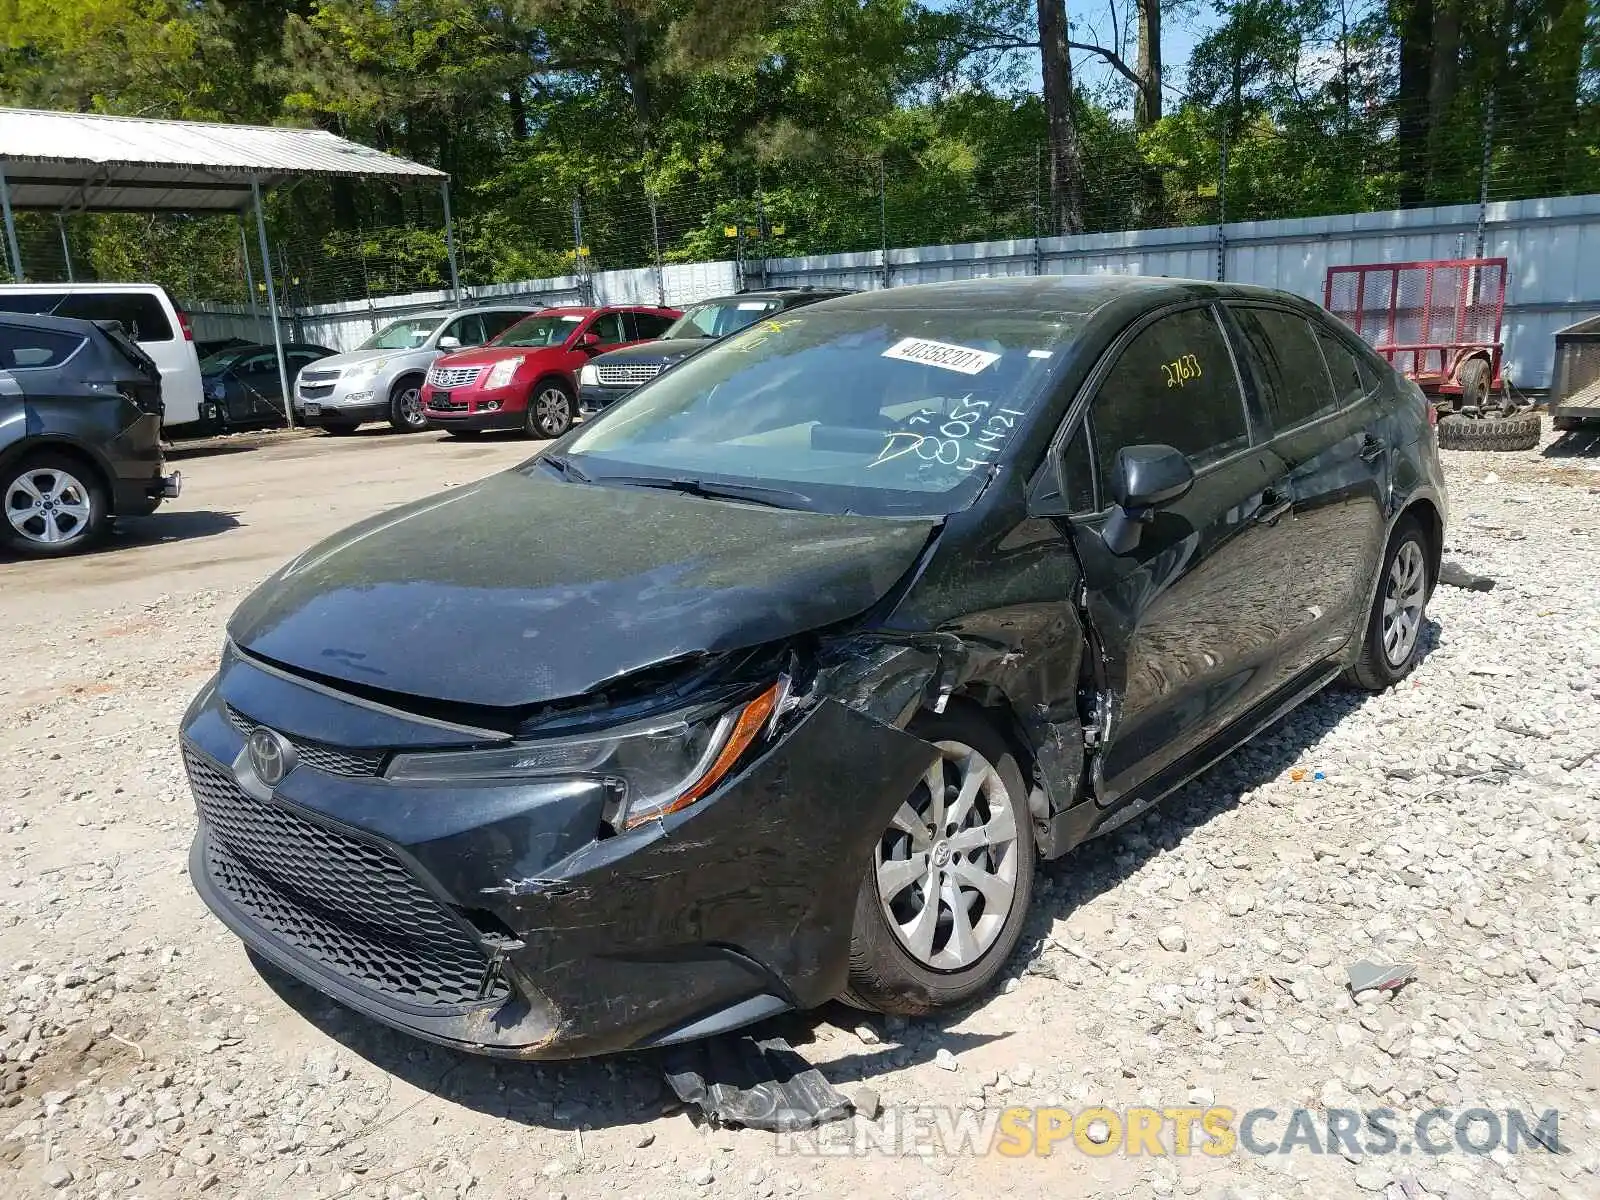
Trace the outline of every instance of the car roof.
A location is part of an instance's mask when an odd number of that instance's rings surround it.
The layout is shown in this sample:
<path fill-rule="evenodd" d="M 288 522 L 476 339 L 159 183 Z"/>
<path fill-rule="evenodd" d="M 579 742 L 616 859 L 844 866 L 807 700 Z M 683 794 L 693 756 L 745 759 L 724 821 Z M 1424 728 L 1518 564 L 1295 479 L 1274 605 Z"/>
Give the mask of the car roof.
<path fill-rule="evenodd" d="M 0 292 L 22 293 L 85 292 L 165 293 L 164 286 L 154 283 L 97 283 L 60 282 L 56 283 L 0 283 Z"/>
<path fill-rule="evenodd" d="M 7 324 L 76 334 L 85 336 L 102 331 L 94 320 L 53 316 L 46 314 L 28 314 L 5 312 L 0 312 L 0 322 Z"/>
<path fill-rule="evenodd" d="M 1304 298 L 1267 288 L 1211 281 L 1153 276 L 1096 274 L 1088 275 L 1022 276 L 948 281 L 859 292 L 827 300 L 828 309 L 873 311 L 922 308 L 963 308 L 1020 315 L 1035 313 L 1068 313 L 1088 315 L 1113 302 L 1130 301 L 1150 307 L 1187 300 L 1228 299 L 1268 299 L 1312 308 Z"/>

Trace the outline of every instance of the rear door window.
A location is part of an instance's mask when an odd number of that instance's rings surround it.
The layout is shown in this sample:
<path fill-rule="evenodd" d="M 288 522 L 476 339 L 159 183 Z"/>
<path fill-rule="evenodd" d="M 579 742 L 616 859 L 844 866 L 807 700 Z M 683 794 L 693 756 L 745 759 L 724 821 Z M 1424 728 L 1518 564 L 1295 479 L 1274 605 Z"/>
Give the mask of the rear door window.
<path fill-rule="evenodd" d="M 54 367 L 65 361 L 87 340 L 79 335 L 59 330 L 38 329 L 0 323 L 0 369 L 25 369 Z"/>
<path fill-rule="evenodd" d="M 1127 445 L 1168 444 L 1182 452 L 1198 470 L 1249 446 L 1250 438 L 1244 402 L 1226 339 L 1211 308 L 1184 309 L 1159 319 L 1136 335 L 1124 348 L 1099 386 L 1092 408 L 1098 476 L 1102 494 L 1109 494 L 1110 471 L 1118 450 Z"/>
<path fill-rule="evenodd" d="M 673 323 L 676 319 L 649 312 L 636 312 L 631 315 L 636 340 L 659 338 Z"/>
<path fill-rule="evenodd" d="M 1329 373 L 1332 379 L 1337 405 L 1342 408 L 1377 390 L 1379 381 L 1377 373 L 1337 336 L 1323 329 L 1317 329 L 1316 336 Z"/>
<path fill-rule="evenodd" d="M 1337 410 L 1340 405 L 1334 393 L 1312 327 L 1305 317 L 1278 309 L 1229 306 L 1239 328 L 1247 360 L 1263 392 L 1262 400 L 1275 430 L 1287 430 Z"/>
<path fill-rule="evenodd" d="M 7 312 L 36 315 L 51 313 L 65 298 L 65 292 L 8 292 L 0 289 L 0 312 Z"/>
<path fill-rule="evenodd" d="M 97 321 L 118 321 L 134 340 L 144 343 L 170 341 L 176 335 L 159 299 L 149 292 L 73 292 L 66 294 L 54 311 L 55 315 Z"/>
<path fill-rule="evenodd" d="M 480 314 L 485 341 L 491 341 L 529 314 L 525 312 L 515 311 L 511 312 L 494 311 Z"/>

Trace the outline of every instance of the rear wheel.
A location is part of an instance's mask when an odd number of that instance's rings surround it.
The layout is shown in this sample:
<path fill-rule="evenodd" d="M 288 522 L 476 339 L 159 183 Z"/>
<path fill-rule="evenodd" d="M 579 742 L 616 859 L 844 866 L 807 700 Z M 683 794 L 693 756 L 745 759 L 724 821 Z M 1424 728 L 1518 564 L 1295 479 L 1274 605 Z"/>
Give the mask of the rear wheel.
<path fill-rule="evenodd" d="M 46 451 L 28 456 L 0 473 L 0 505 L 5 519 L 0 524 L 0 540 L 13 551 L 30 556 L 58 556 L 73 553 L 92 543 L 104 533 L 109 515 L 109 504 L 105 488 L 97 473 L 73 457 Z"/>
<path fill-rule="evenodd" d="M 1408 517 L 1396 530 L 1387 551 L 1382 576 L 1367 627 L 1358 661 L 1346 674 L 1346 680 L 1363 689 L 1376 692 L 1386 690 L 1411 672 L 1419 659 L 1426 616 L 1426 604 L 1432 590 L 1429 547 L 1421 525 Z"/>
<path fill-rule="evenodd" d="M 525 431 L 528 436 L 539 439 L 553 439 L 565 433 L 571 426 L 575 409 L 572 395 L 565 383 L 557 379 L 543 379 L 536 384 L 529 398 L 525 419 Z"/>
<path fill-rule="evenodd" d="M 1537 446 L 1541 433 L 1541 420 L 1538 412 L 1528 412 L 1506 417 L 1475 418 L 1454 414 L 1440 419 L 1437 431 L 1440 448 L 1473 451 L 1517 451 L 1531 449 Z"/>
<path fill-rule="evenodd" d="M 397 431 L 407 433 L 418 432 L 426 428 L 426 422 L 421 395 L 423 380 L 418 377 L 409 377 L 398 380 L 391 391 L 389 423 Z"/>
<path fill-rule="evenodd" d="M 954 709 L 916 721 L 912 731 L 934 745 L 938 756 L 890 820 L 874 847 L 858 891 L 845 1001 L 861 1008 L 903 1014 L 925 1013 L 965 1001 L 987 988 L 1005 965 L 1020 936 L 1031 898 L 1035 861 L 1024 780 L 1007 745 L 991 724 L 974 710 Z"/>
<path fill-rule="evenodd" d="M 1473 357 L 1461 364 L 1457 371 L 1457 380 L 1461 387 L 1462 407 L 1482 411 L 1488 402 L 1490 387 L 1490 365 L 1480 357 Z"/>

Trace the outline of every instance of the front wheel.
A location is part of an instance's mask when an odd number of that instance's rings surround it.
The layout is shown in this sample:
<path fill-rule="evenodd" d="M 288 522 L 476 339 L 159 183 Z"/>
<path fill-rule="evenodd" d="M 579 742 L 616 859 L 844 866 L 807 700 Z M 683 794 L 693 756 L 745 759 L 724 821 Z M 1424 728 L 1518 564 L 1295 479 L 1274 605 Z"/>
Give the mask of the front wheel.
<path fill-rule="evenodd" d="M 570 390 L 559 379 L 545 379 L 536 385 L 529 399 L 525 420 L 525 431 L 528 436 L 538 439 L 553 439 L 565 433 L 573 423 L 574 403 Z"/>
<path fill-rule="evenodd" d="M 1432 589 L 1428 547 L 1421 527 L 1408 517 L 1396 531 L 1386 554 L 1382 576 L 1364 636 L 1360 657 L 1346 675 L 1348 681 L 1367 691 L 1382 692 L 1410 674 L 1419 659 L 1426 616 L 1426 604 Z"/>
<path fill-rule="evenodd" d="M 60 556 L 78 551 L 98 539 L 104 532 L 110 509 L 104 485 L 93 471 L 80 462 L 61 454 L 37 453 L 24 459 L 0 474 L 0 503 L 6 519 L 0 523 L 0 541 L 15 552 L 36 557 Z"/>
<path fill-rule="evenodd" d="M 394 429 L 403 433 L 419 432 L 427 427 L 423 409 L 422 394 L 422 380 L 415 378 L 401 379 L 394 387 L 391 393 L 389 422 Z"/>
<path fill-rule="evenodd" d="M 973 710 L 953 709 L 946 714 L 918 720 L 912 731 L 932 744 L 938 754 L 875 843 L 857 894 L 846 1002 L 868 1010 L 915 1015 L 961 1003 L 989 987 L 1018 943 L 1031 898 L 1035 861 L 1025 782 L 1005 741 L 987 720 Z"/>

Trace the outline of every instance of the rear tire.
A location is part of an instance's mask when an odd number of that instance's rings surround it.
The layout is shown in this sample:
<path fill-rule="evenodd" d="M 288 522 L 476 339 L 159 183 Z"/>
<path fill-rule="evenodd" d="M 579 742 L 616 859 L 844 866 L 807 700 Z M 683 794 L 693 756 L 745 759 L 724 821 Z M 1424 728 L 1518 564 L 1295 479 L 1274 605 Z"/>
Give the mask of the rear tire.
<path fill-rule="evenodd" d="M 571 427 L 576 409 L 571 389 L 561 380 L 553 378 L 539 380 L 529 394 L 524 422 L 524 432 L 533 439 L 553 439 L 561 436 Z"/>
<path fill-rule="evenodd" d="M 939 747 L 940 755 L 875 842 L 858 889 L 845 1002 L 867 1010 L 916 1016 L 961 1003 L 986 990 L 1004 967 L 1019 939 L 1030 905 L 1036 858 L 1024 779 L 1004 738 L 977 710 L 954 707 L 943 715 L 927 714 L 912 723 L 912 732 Z M 934 780 L 943 786 L 935 797 Z"/>
<path fill-rule="evenodd" d="M 1386 552 L 1377 592 L 1364 633 L 1360 658 L 1345 674 L 1345 681 L 1366 691 L 1383 692 L 1410 674 L 1420 657 L 1423 633 L 1426 626 L 1426 605 L 1435 584 L 1430 566 L 1432 559 L 1425 531 L 1415 519 L 1406 516 L 1397 527 Z"/>
<path fill-rule="evenodd" d="M 1508 417 L 1473 418 L 1455 415 L 1441 419 L 1436 429 L 1440 448 L 1471 451 L 1520 451 L 1535 448 L 1541 435 L 1541 420 L 1538 413 L 1530 412 Z"/>
<path fill-rule="evenodd" d="M 1462 407 L 1482 411 L 1488 402 L 1490 387 L 1490 366 L 1483 358 L 1473 357 L 1462 363 L 1457 371 L 1457 381 L 1461 388 Z"/>
<path fill-rule="evenodd" d="M 110 516 L 108 493 L 97 469 L 73 456 L 45 450 L 25 456 L 0 473 L 0 543 L 16 553 L 32 557 L 58 557 L 78 552 L 99 540 L 107 530 Z"/>

